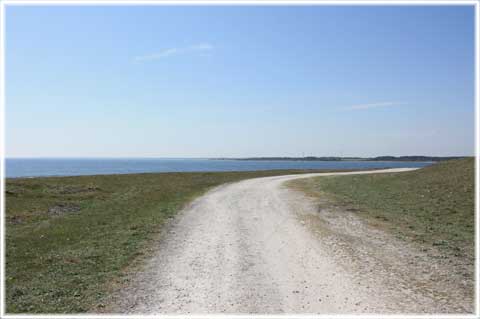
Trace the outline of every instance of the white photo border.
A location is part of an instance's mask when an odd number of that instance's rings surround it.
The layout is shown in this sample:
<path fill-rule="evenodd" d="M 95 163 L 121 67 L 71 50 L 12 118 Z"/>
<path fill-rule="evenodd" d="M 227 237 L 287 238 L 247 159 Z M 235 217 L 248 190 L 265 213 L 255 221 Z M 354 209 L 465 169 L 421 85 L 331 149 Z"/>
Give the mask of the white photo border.
<path fill-rule="evenodd" d="M 480 186 L 480 177 L 479 173 L 480 163 L 479 153 L 480 149 L 479 141 L 480 131 L 479 87 L 480 83 L 479 69 L 480 57 L 479 45 L 480 23 L 480 2 L 476 0 L 391 0 L 339 0 L 335 1 L 307 0 L 185 0 L 86 0 L 0 0 L 0 180 L 0 247 L 1 251 L 0 272 L 0 318 L 73 318 L 196 318 L 208 319 L 219 318 L 296 318 L 301 319 L 305 318 L 364 319 L 406 319 L 435 318 L 441 319 L 480 318 L 480 213 Z M 198 314 L 164 315 L 81 314 L 5 314 L 5 307 L 5 174 L 6 110 L 6 79 L 5 75 L 6 61 L 5 43 L 6 39 L 6 7 L 13 6 L 67 6 L 73 6 L 214 6 L 329 6 L 333 5 L 352 6 L 416 6 L 420 5 L 435 6 L 441 5 L 448 6 L 473 6 L 475 10 L 475 31 L 474 35 L 475 47 L 475 78 L 474 82 L 475 98 L 475 225 L 475 309 L 473 314 L 431 314 L 419 315 L 403 314 L 381 315 L 371 314 L 345 315 L 337 314 L 316 315 L 308 314 L 276 314 L 272 315 L 238 314 L 214 314 L 202 315 Z"/>

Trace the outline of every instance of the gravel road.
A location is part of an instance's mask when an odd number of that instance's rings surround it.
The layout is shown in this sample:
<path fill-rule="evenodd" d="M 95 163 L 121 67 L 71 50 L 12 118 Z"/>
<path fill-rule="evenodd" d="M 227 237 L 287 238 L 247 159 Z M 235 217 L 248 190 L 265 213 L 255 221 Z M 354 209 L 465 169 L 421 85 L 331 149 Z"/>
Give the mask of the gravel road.
<path fill-rule="evenodd" d="M 456 289 L 448 286 L 419 289 L 425 283 L 413 275 L 403 276 L 409 272 L 409 258 L 418 258 L 422 253 L 378 231 L 370 229 L 359 220 L 351 217 L 340 219 L 333 217 L 329 223 L 330 231 L 314 225 L 318 212 L 313 204 L 300 194 L 285 187 L 284 182 L 294 179 L 333 174 L 364 174 L 406 171 L 410 169 L 391 169 L 373 171 L 292 175 L 251 179 L 217 187 L 194 201 L 176 217 L 159 243 L 157 251 L 131 279 L 130 283 L 117 294 L 109 311 L 125 313 L 195 313 L 229 313 L 234 314 L 257 313 L 389 313 L 462 312 L 470 309 L 463 296 L 456 296 L 446 290 Z M 330 235 L 341 228 L 342 238 Z M 445 290 L 439 294 L 435 289 Z"/>

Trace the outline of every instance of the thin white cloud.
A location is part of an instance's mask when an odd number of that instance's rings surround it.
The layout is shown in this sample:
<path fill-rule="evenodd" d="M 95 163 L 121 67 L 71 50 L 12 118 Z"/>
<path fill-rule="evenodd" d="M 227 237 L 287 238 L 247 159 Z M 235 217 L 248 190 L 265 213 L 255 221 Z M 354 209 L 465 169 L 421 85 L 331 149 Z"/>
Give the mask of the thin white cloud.
<path fill-rule="evenodd" d="M 157 53 L 149 54 L 148 55 L 136 56 L 134 59 L 135 62 L 143 62 L 161 59 L 174 56 L 188 53 L 199 52 L 206 52 L 214 50 L 214 46 L 208 43 L 200 43 L 194 45 L 178 48 L 172 48 L 166 49 Z"/>
<path fill-rule="evenodd" d="M 201 44 L 194 45 L 189 47 L 190 51 L 207 51 L 212 50 L 214 49 L 213 45 L 212 45 L 208 43 L 199 43 Z"/>
<path fill-rule="evenodd" d="M 396 102 L 381 102 L 377 103 L 363 104 L 357 105 L 353 105 L 348 107 L 342 108 L 345 110 L 364 110 L 368 109 L 377 108 L 387 107 L 405 104 L 406 103 Z"/>

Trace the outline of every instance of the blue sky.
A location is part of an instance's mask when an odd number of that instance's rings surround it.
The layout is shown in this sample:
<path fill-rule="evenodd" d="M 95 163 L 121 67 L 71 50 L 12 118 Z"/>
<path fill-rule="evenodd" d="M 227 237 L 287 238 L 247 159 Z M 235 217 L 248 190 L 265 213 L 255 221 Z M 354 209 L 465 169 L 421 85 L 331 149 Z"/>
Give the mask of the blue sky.
<path fill-rule="evenodd" d="M 8 157 L 72 156 L 77 157 L 213 157 L 330 155 L 351 156 L 401 155 L 474 155 L 474 6 L 365 6 L 265 7 L 205 6 L 10 6 L 6 9 L 6 152 Z"/>

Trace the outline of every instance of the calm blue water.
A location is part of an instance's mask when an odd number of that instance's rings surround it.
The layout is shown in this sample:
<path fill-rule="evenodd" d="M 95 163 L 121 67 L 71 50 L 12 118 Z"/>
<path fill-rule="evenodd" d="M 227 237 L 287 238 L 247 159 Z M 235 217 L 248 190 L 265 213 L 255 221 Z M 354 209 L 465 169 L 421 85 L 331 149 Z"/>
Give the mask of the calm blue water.
<path fill-rule="evenodd" d="M 6 159 L 6 177 L 64 176 L 110 174 L 121 174 L 155 172 L 189 172 L 212 171 L 239 171 L 285 169 L 352 169 L 412 167 L 422 167 L 432 164 L 425 162 L 376 162 L 354 161 L 251 161 L 229 160 L 187 159 L 141 159 L 137 158 L 125 159 L 104 159 Z"/>

